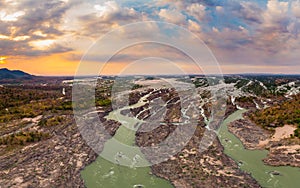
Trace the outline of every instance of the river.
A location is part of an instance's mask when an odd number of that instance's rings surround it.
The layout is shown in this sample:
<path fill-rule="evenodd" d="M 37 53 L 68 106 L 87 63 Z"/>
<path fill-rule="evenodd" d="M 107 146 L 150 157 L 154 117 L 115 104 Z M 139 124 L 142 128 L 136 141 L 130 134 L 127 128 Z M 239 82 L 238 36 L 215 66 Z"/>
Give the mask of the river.
<path fill-rule="evenodd" d="M 101 154 L 97 159 L 97 160 L 85 168 L 81 173 L 82 177 L 85 181 L 85 185 L 89 188 L 99 187 L 112 188 L 118 187 L 131 188 L 140 187 L 163 188 L 173 187 L 171 183 L 165 180 L 151 174 L 151 170 L 150 167 L 134 167 L 137 166 L 144 166 L 148 162 L 137 146 L 133 149 L 128 149 L 128 146 L 135 146 L 135 132 L 134 127 L 139 121 L 133 118 L 130 118 L 121 114 L 121 110 L 127 109 L 143 105 L 143 97 L 138 104 L 113 111 L 106 117 L 123 123 L 122 125 L 117 131 L 113 138 L 107 141 Z M 275 167 L 263 164 L 262 159 L 266 158 L 268 151 L 266 150 L 249 150 L 245 149 L 242 143 L 238 138 L 228 131 L 227 126 L 230 122 L 243 118 L 242 115 L 246 110 L 238 110 L 225 119 L 219 130 L 219 138 L 224 148 L 224 152 L 238 163 L 243 171 L 250 173 L 252 177 L 256 179 L 262 187 L 283 188 L 295 188 L 299 187 L 300 168 L 287 166 L 281 167 Z M 103 158 L 102 156 L 109 157 L 114 157 L 113 163 Z M 281 175 L 275 175 L 270 172 L 277 172 Z M 124 143 L 124 145 L 120 145 L 119 142 Z"/>
<path fill-rule="evenodd" d="M 147 95 L 140 99 L 138 103 L 133 105 L 112 111 L 106 118 L 121 122 L 123 124 L 118 129 L 114 137 L 107 141 L 102 152 L 95 161 L 84 169 L 81 173 L 81 175 L 85 182 L 86 187 L 91 188 L 115 188 L 119 187 L 126 188 L 137 188 L 141 187 L 150 188 L 171 188 L 174 186 L 168 181 L 151 174 L 151 169 L 145 157 L 140 150 L 139 147 L 135 147 L 135 134 L 137 127 L 136 125 L 142 122 L 140 120 L 123 115 L 120 112 L 124 110 L 141 106 L 145 104 L 145 98 L 149 96 Z M 135 167 L 137 166 L 147 166 L 145 167 Z M 111 159 L 110 161 L 105 159 Z"/>
<path fill-rule="evenodd" d="M 219 136 L 221 143 L 224 147 L 226 154 L 240 164 L 240 168 L 244 171 L 250 173 L 253 178 L 257 180 L 262 187 L 283 188 L 299 188 L 300 168 L 287 166 L 275 167 L 264 164 L 262 160 L 267 157 L 268 151 L 266 150 L 249 150 L 245 149 L 241 141 L 234 135 L 228 131 L 227 126 L 229 123 L 234 121 L 238 119 L 243 119 L 242 114 L 247 110 L 239 110 L 227 117 L 222 124 L 219 130 Z M 274 175 L 270 172 L 277 172 L 281 175 Z"/>

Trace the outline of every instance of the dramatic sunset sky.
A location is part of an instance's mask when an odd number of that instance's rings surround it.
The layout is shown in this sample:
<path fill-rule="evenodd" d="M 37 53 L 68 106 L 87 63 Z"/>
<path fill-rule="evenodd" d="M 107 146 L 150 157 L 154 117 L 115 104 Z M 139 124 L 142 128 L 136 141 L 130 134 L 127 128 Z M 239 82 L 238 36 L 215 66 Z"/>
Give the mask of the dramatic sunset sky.
<path fill-rule="evenodd" d="M 287 1 L 281 0 L 186 0 L 182 1 L 170 0 L 117 0 L 113 1 L 91 0 L 0 0 L 0 68 L 18 69 L 37 75 L 74 75 L 82 57 L 92 44 L 106 33 L 123 25 L 144 21 L 158 21 L 172 23 L 185 28 L 198 36 L 211 50 L 217 59 L 224 73 L 300 73 L 300 0 L 294 0 Z M 177 62 L 189 72 L 194 73 L 194 67 L 181 57 L 182 54 L 161 46 L 141 44 L 123 51 L 118 57 L 112 59 L 106 70 L 106 74 L 114 74 L 133 61 L 147 57 L 146 52 L 150 53 L 153 58 L 143 60 L 143 66 L 148 70 L 167 69 L 169 66 L 166 59 Z M 124 36 L 118 36 L 122 40 L 129 36 L 143 39 L 147 37 L 141 33 L 137 36 L 129 35 L 127 31 L 123 31 Z M 96 63 L 104 63 L 98 58 L 86 64 L 86 68 L 93 69 Z M 152 24 L 146 31 L 154 33 L 159 31 L 159 25 Z M 101 57 L 105 50 L 97 55 Z M 114 45 L 114 43 L 108 43 L 107 46 Z M 189 45 L 188 38 L 185 45 Z M 162 55 L 164 59 L 159 59 Z"/>

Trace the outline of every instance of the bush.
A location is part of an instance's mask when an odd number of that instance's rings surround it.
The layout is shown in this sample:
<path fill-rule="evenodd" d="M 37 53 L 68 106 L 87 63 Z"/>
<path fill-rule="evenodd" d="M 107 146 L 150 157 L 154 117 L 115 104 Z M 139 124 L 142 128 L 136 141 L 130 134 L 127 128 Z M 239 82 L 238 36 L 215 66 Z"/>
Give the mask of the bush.
<path fill-rule="evenodd" d="M 109 99 L 98 99 L 96 102 L 96 106 L 107 106 L 111 105 L 111 100 Z"/>
<path fill-rule="evenodd" d="M 6 145 L 10 146 L 15 145 L 25 145 L 26 143 L 30 143 L 40 141 L 48 138 L 51 136 L 47 133 L 39 132 L 38 131 L 24 132 L 20 131 L 22 132 L 15 133 L 8 136 L 2 137 L 0 140 L 0 145 Z"/>

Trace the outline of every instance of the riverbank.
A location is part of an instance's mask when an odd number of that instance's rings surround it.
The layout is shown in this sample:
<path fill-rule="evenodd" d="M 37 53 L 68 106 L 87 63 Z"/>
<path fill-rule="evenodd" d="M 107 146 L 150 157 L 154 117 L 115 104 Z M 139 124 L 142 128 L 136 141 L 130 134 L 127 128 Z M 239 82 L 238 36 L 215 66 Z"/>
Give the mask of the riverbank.
<path fill-rule="evenodd" d="M 229 131 L 239 138 L 242 142 L 246 149 L 264 149 L 264 145 L 261 145 L 261 141 L 267 140 L 271 137 L 271 133 L 270 132 L 265 130 L 251 122 L 250 120 L 246 119 L 239 119 L 237 120 L 232 122 L 227 125 Z"/>
<path fill-rule="evenodd" d="M 60 125 L 51 127 L 43 128 L 53 135 L 49 139 L 26 146 L 18 148 L 15 148 L 11 151 L 0 156 L 0 167 L 2 170 L 0 173 L 0 187 L 58 187 L 62 185 L 66 187 L 84 187 L 84 183 L 80 176 L 80 171 L 87 165 L 96 159 L 96 154 L 85 142 L 82 138 L 71 115 L 66 115 L 64 118 L 64 123 Z M 38 131 L 41 127 L 36 125 L 31 128 L 37 128 Z"/>
<path fill-rule="evenodd" d="M 224 149 L 217 138 L 210 147 L 206 151 L 202 152 L 199 151 L 199 145 L 202 141 L 203 136 L 206 129 L 204 121 L 199 121 L 193 135 L 186 145 L 176 154 L 160 164 L 154 164 L 151 168 L 153 174 L 159 177 L 166 179 L 177 187 L 214 187 L 260 187 L 260 185 L 248 174 L 240 170 L 236 162 L 226 155 L 224 153 Z M 173 118 L 177 116 L 179 105 L 171 105 L 176 104 L 176 100 L 167 105 L 166 114 L 172 114 L 168 111 L 176 112 L 171 116 L 166 116 L 167 124 L 161 124 L 150 131 L 144 132 L 140 130 L 149 129 L 148 124 L 142 124 L 139 129 L 136 135 L 135 142 L 141 149 L 148 161 L 156 162 L 156 157 L 161 155 L 160 151 L 143 149 L 143 147 L 156 146 L 173 133 L 178 126 L 185 126 L 180 124 L 172 123 Z M 181 143 L 174 141 L 170 147 L 173 148 L 179 148 Z M 227 111 L 226 115 L 227 117 L 234 108 L 234 106 Z M 184 112 L 182 116 L 188 115 Z M 189 117 L 194 113 L 190 113 Z M 211 134 L 215 134 L 212 131 Z M 156 97 L 153 97 L 152 100 Z"/>
<path fill-rule="evenodd" d="M 148 162 L 141 151 L 139 147 L 135 147 L 135 130 L 140 120 L 132 117 L 130 112 L 136 114 L 142 111 L 144 106 L 145 106 L 147 97 L 156 91 L 150 90 L 144 93 L 138 93 L 129 100 L 137 102 L 127 106 L 123 106 L 111 112 L 106 116 L 104 118 L 108 120 L 122 122 L 122 126 L 119 126 L 112 138 L 111 138 L 105 142 L 104 146 L 96 160 L 85 168 L 81 173 L 81 177 L 84 179 L 86 187 L 98 187 L 113 188 L 121 186 L 130 188 L 134 187 L 173 188 L 172 184 L 166 180 L 152 174 Z"/>
<path fill-rule="evenodd" d="M 278 141 L 273 142 L 269 142 L 267 146 L 266 147 L 269 151 L 269 152 L 268 156 L 264 159 L 263 160 L 265 163 L 274 166 L 289 166 L 300 167 L 300 141 L 297 137 L 293 139 L 285 139 Z"/>
<path fill-rule="evenodd" d="M 223 147 L 217 139 L 207 151 L 200 153 L 198 148 L 203 135 L 203 128 L 199 126 L 196 131 L 195 134 L 184 148 L 178 153 L 166 161 L 159 164 L 156 164 L 151 167 L 153 174 L 168 180 L 177 187 L 226 187 L 241 187 L 245 186 L 250 187 L 260 187 L 258 183 L 248 174 L 241 171 L 236 163 L 230 158 L 223 153 Z M 137 140 L 138 145 L 142 146 L 157 143 L 149 143 L 146 135 L 138 135 Z M 156 156 L 156 153 L 146 153 L 147 158 L 150 160 Z M 166 133 L 165 129 L 161 129 L 157 132 Z"/>
<path fill-rule="evenodd" d="M 252 150 L 246 149 L 241 141 L 233 134 L 229 132 L 227 127 L 230 123 L 243 118 L 242 114 L 246 111 L 244 110 L 239 110 L 234 113 L 227 118 L 223 123 L 220 129 L 219 133 L 219 137 L 221 142 L 225 149 L 224 152 L 238 163 L 241 170 L 252 174 L 250 175 L 255 178 L 259 183 L 263 187 L 277 187 L 284 188 L 297 187 L 300 174 L 299 168 L 295 167 L 285 166 L 279 166 L 281 167 L 266 165 L 263 161 L 267 156 L 269 152 L 266 150 Z"/>
<path fill-rule="evenodd" d="M 291 138 L 290 136 L 296 128 L 290 125 L 286 125 L 282 127 L 278 127 L 272 132 L 264 129 L 258 126 L 251 122 L 248 118 L 244 116 L 246 118 L 237 120 L 228 124 L 228 130 L 240 139 L 246 149 L 255 150 L 262 150 L 267 149 L 269 152 L 267 156 L 263 161 L 267 164 L 274 166 L 291 166 L 300 167 L 300 140 L 296 138 Z"/>

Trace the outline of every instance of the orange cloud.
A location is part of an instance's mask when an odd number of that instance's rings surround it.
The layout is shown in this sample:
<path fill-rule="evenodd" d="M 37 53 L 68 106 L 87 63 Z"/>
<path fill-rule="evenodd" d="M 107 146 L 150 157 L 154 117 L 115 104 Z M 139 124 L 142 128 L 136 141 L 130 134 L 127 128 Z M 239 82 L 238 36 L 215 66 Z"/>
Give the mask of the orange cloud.
<path fill-rule="evenodd" d="M 0 64 L 5 64 L 6 63 L 5 59 L 6 61 L 6 57 L 2 57 L 1 55 L 0 60 Z"/>

